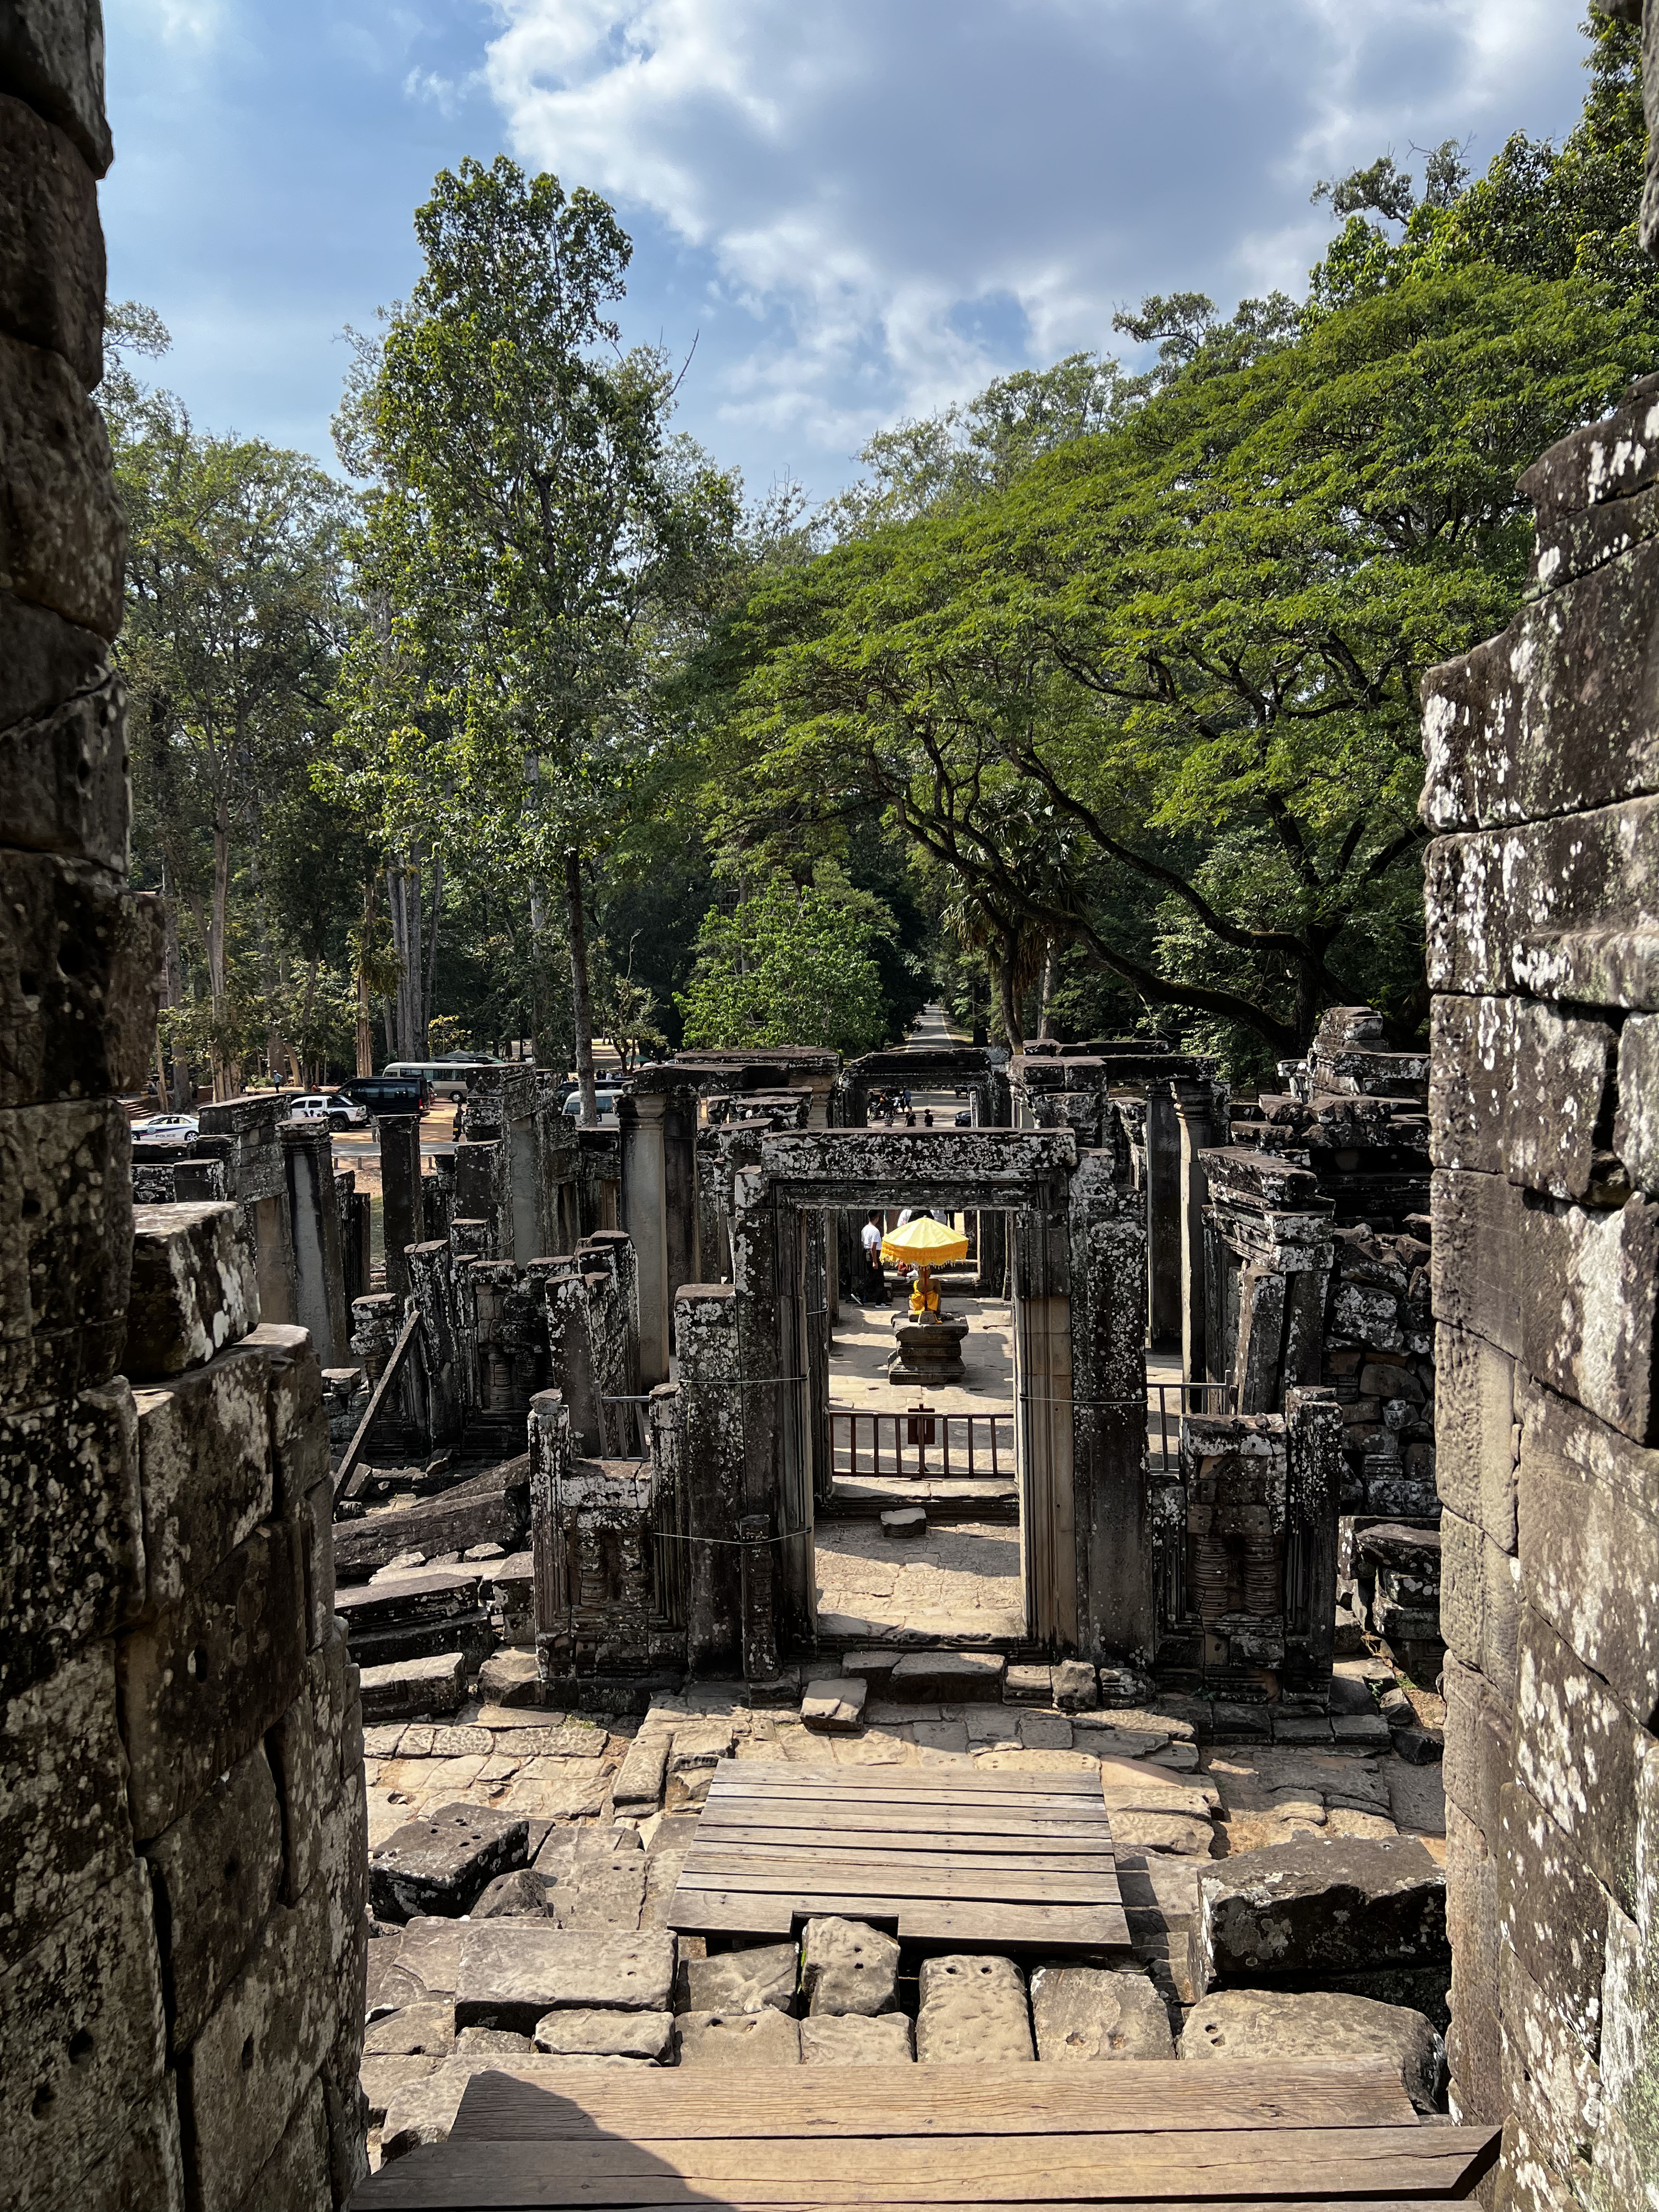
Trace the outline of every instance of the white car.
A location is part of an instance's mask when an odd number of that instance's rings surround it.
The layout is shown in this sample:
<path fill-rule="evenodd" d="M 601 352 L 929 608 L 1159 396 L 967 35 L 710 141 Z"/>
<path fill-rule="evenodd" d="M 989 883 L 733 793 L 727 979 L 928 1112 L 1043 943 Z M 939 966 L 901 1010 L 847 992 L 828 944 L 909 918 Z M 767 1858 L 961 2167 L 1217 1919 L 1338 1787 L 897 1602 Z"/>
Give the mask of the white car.
<path fill-rule="evenodd" d="M 600 1088 L 596 1091 L 596 1110 L 600 1126 L 616 1120 L 617 1099 L 621 1094 L 618 1090 Z M 581 1115 L 581 1094 L 579 1087 L 569 1091 L 563 1100 L 563 1111 L 568 1118 L 580 1121 Z"/>
<path fill-rule="evenodd" d="M 199 1126 L 198 1117 L 188 1114 L 158 1114 L 131 1124 L 131 1134 L 136 1139 L 151 1142 L 187 1141 L 198 1136 Z"/>
<path fill-rule="evenodd" d="M 287 1118 L 302 1121 L 325 1121 L 331 1128 L 337 1131 L 349 1127 L 366 1126 L 370 1117 L 367 1109 L 353 1101 L 331 1094 L 303 1094 L 289 1103 Z"/>

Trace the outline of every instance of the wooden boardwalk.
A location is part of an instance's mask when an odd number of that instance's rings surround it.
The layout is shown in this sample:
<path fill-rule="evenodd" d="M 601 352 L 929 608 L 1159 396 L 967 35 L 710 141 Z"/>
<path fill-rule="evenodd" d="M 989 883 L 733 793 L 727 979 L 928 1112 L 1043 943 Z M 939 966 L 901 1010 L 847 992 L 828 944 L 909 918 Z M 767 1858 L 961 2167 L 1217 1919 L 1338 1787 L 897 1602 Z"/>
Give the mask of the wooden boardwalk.
<path fill-rule="evenodd" d="M 1075 1957 L 1127 1951 L 1130 1939 L 1120 1896 L 1110 1826 L 1097 1776 L 1086 1772 L 1014 1773 L 944 1766 L 821 1769 L 747 1761 L 722 1761 L 716 1772 L 670 1905 L 669 1924 L 679 1933 L 787 1936 L 798 1922 L 814 1914 L 842 1915 L 890 1927 L 906 1942 Z"/>
<path fill-rule="evenodd" d="M 1376 2212 L 1420 2212 L 1467 2196 L 1496 2155 L 1495 2130 L 1419 2124 L 1394 2071 L 1383 2064 L 1285 2065 L 1111 2062 L 1007 2066 L 833 2068 L 727 2075 L 708 2070 L 504 2063 L 502 2070 L 473 2077 L 447 2142 L 413 2151 L 368 2179 L 351 2201 L 357 2212 L 561 2212 L 576 2207 L 861 2208 L 935 2206 L 1066 2212 L 1071 2208 L 1139 2207 L 1142 2212 L 1233 2212 L 1294 2201 L 1303 2212 L 1370 2206 Z"/>

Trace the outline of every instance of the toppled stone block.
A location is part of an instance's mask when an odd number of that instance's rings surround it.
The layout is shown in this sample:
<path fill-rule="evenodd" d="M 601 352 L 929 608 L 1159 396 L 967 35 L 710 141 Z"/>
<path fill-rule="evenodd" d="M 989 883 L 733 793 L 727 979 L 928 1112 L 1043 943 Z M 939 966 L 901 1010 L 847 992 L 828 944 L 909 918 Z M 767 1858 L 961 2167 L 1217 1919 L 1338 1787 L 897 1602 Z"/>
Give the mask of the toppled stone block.
<path fill-rule="evenodd" d="M 800 1717 L 803 1724 L 816 1732 L 828 1734 L 855 1734 L 860 1729 L 867 1687 L 860 1677 L 817 1679 L 808 1682 L 801 1700 Z"/>
<path fill-rule="evenodd" d="M 674 2043 L 674 2016 L 665 2010 L 632 2012 L 580 2008 L 548 2012 L 537 2024 L 533 2039 L 534 2049 L 551 2056 L 563 2057 L 596 2056 L 619 2057 L 659 2063 L 667 2058 Z"/>
<path fill-rule="evenodd" d="M 135 1379 L 167 1378 L 204 1364 L 247 1334 L 260 1321 L 259 1296 L 252 1252 L 239 1227 L 236 1207 L 228 1203 L 137 1207 L 133 1214 L 133 1255 L 125 1357 L 126 1371 Z"/>
<path fill-rule="evenodd" d="M 295 1700 L 304 1678 L 306 1658 L 302 1588 L 292 1528 L 262 1525 L 182 1600 L 124 1637 L 118 1650 L 122 1706 L 131 1770 L 129 1794 L 139 1839 L 159 1834 L 245 1754 Z"/>
<path fill-rule="evenodd" d="M 1042 2061 L 1129 2059 L 1153 2061 L 1175 2057 L 1167 2008 L 1151 1980 L 1143 1972 L 1060 1965 L 1039 1966 L 1031 1974 L 1030 1996 L 1039 2060 Z"/>
<path fill-rule="evenodd" d="M 642 1731 L 630 1745 L 612 1781 L 612 1801 L 617 1809 L 656 1806 L 662 1796 L 671 1739 L 665 1730 Z"/>
<path fill-rule="evenodd" d="M 920 1978 L 921 2003 L 916 2023 L 916 2055 L 923 2064 L 967 2063 L 1000 2063 L 1035 2061 L 1025 1985 L 1018 1969 L 1010 1959 L 984 1954 L 951 1954 L 923 1961 Z"/>
<path fill-rule="evenodd" d="M 800 2056 L 803 2064 L 872 2066 L 913 2063 L 915 2056 L 913 2024 L 903 2013 L 890 2012 L 876 2016 L 851 2014 L 811 2016 L 799 2024 Z"/>
<path fill-rule="evenodd" d="M 536 2047 L 532 2037 L 508 2031 L 473 2026 L 459 2030 L 455 2036 L 454 2051 L 457 2058 L 475 2057 L 489 2054 L 506 2056 L 526 2056 L 535 2052 Z"/>
<path fill-rule="evenodd" d="M 880 1515 L 880 1524 L 884 1534 L 896 1539 L 919 1538 L 927 1534 L 928 1522 L 926 1509 L 917 1506 L 889 1509 Z"/>
<path fill-rule="evenodd" d="M 1115 1845 L 1121 1849 L 1170 1854 L 1175 1856 L 1207 1860 L 1211 1855 L 1214 1832 L 1208 1818 L 1175 1813 L 1139 1810 L 1113 1811 L 1111 1825 Z"/>
<path fill-rule="evenodd" d="M 418 2054 L 370 2055 L 367 2045 L 358 2078 L 367 2101 L 368 2125 L 382 2125 L 389 2106 L 402 2090 L 430 2078 L 443 2062 L 442 2056 Z M 445 2052 L 453 2048 L 453 2034 Z"/>
<path fill-rule="evenodd" d="M 679 1775 L 712 1767 L 731 1753 L 736 1733 L 732 1721 L 711 1717 L 683 1723 L 674 1728 L 672 1751 L 668 1763 L 670 1774 Z"/>
<path fill-rule="evenodd" d="M 774 2008 L 749 2013 L 688 2013 L 676 2016 L 674 2025 L 679 2065 L 744 2071 L 799 2065 L 801 2060 L 800 2032 L 797 2021 Z"/>
<path fill-rule="evenodd" d="M 810 2014 L 856 2014 L 872 2015 L 890 2011 L 896 2003 L 899 1946 L 894 1938 L 865 1923 L 836 1917 L 822 1917 L 807 1921 L 801 1944 L 801 1987 Z"/>
<path fill-rule="evenodd" d="M 1091 1663 L 1075 1658 L 1059 1661 L 1052 1669 L 1053 1702 L 1060 1711 L 1068 1712 L 1094 1710 L 1100 1705 L 1100 1687 L 1097 1669 Z"/>
<path fill-rule="evenodd" d="M 1006 1666 L 1002 1688 L 1003 1700 L 1007 1703 L 1048 1706 L 1053 1700 L 1052 1668 L 1043 1664 L 1011 1663 Z"/>
<path fill-rule="evenodd" d="M 447 2141 L 468 2083 L 481 2071 L 494 2070 L 489 2059 L 455 2058 L 425 2075 L 406 2080 L 389 2095 L 382 2124 L 381 2153 L 383 2166 L 421 2146 Z"/>
<path fill-rule="evenodd" d="M 731 1951 L 709 1958 L 684 1957 L 680 1960 L 675 2009 L 684 2012 L 747 2012 L 769 2008 L 793 2013 L 799 1979 L 800 1959 L 796 1944 L 788 1942 Z"/>
<path fill-rule="evenodd" d="M 458 1484 L 438 1497 L 410 1506 L 377 1510 L 336 1531 L 336 1563 L 341 1575 L 353 1578 L 384 1567 L 401 1553 L 417 1550 L 428 1559 L 488 1541 L 500 1541 L 509 1553 L 516 1548 L 530 1523 L 529 1456 L 525 1455 Z M 541 1702 L 533 1653 L 514 1651 L 497 1654 L 489 1662 L 493 1685 L 485 1694 L 503 1705 Z"/>
<path fill-rule="evenodd" d="M 414 2002 L 378 2020 L 366 2030 L 363 2045 L 364 2058 L 424 2056 L 437 2059 L 448 2056 L 454 2047 L 456 2036 L 453 2002 L 428 2001 Z"/>
<path fill-rule="evenodd" d="M 459 1916 L 468 1912 L 495 1878 L 523 1865 L 528 1855 L 528 1826 L 526 1819 L 467 1804 L 446 1805 L 429 1818 L 409 1822 L 398 1829 L 370 1857 L 369 1899 L 377 1917 L 396 1922 L 419 1916 Z"/>
<path fill-rule="evenodd" d="M 1000 1654 L 963 1650 L 927 1650 L 905 1654 L 893 1668 L 888 1693 L 896 1700 L 921 1703 L 977 1703 L 1000 1700 L 1006 1661 Z"/>
<path fill-rule="evenodd" d="M 550 1929 L 534 1924 L 489 1923 L 469 1928 L 463 1943 L 456 1999 L 458 2025 L 488 2025 L 533 2033 L 544 2014 L 557 2009 L 669 2010 L 674 1976 L 674 1940 L 659 1932 L 625 1936 Z"/>
<path fill-rule="evenodd" d="M 1443 2052 L 1441 2037 L 1421 2012 L 1346 1994 L 1238 1990 L 1212 1992 L 1200 2000 L 1186 2017 L 1179 2053 L 1182 2061 L 1297 2063 L 1382 2060 L 1396 2070 L 1416 2110 L 1431 2113 L 1437 2106 Z"/>
<path fill-rule="evenodd" d="M 1376 1968 L 1449 1966 L 1443 1869 L 1416 1838 L 1328 1840 L 1309 1838 L 1218 1862 L 1200 1872 L 1200 1951 L 1206 1986 L 1314 1978 Z"/>
<path fill-rule="evenodd" d="M 471 1910 L 470 1917 L 479 1920 L 498 1917 L 537 1918 L 545 1917 L 549 1910 L 547 1887 L 543 1878 L 528 1867 L 495 1876 L 487 1885 Z"/>
<path fill-rule="evenodd" d="M 362 1668 L 362 1713 L 367 1723 L 411 1718 L 419 1714 L 458 1711 L 465 1696 L 467 1664 L 464 1653 L 453 1651 Z"/>

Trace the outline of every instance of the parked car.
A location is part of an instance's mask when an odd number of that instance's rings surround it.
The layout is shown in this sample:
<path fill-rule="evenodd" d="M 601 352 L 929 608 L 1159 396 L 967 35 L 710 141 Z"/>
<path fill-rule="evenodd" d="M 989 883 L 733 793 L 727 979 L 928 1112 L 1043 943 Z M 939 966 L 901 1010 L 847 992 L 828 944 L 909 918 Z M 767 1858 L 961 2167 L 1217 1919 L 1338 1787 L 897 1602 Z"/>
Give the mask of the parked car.
<path fill-rule="evenodd" d="M 313 1093 L 299 1096 L 289 1104 L 288 1118 L 302 1121 L 326 1121 L 331 1129 L 337 1132 L 356 1127 L 366 1127 L 370 1118 L 368 1107 L 337 1094 Z"/>
<path fill-rule="evenodd" d="M 388 1064 L 382 1074 L 389 1079 L 412 1079 L 417 1078 L 425 1082 L 433 1098 L 463 1103 L 470 1094 L 471 1069 L 502 1064 L 480 1054 L 457 1054 L 430 1061 L 400 1060 Z"/>
<path fill-rule="evenodd" d="M 136 1139 L 149 1142 L 186 1141 L 195 1139 L 198 1133 L 199 1125 L 198 1116 L 189 1114 L 157 1114 L 132 1124 L 131 1134 Z"/>
<path fill-rule="evenodd" d="M 600 1125 L 615 1121 L 617 1113 L 617 1102 L 622 1093 L 616 1088 L 597 1088 L 596 1092 L 596 1109 Z M 568 1118 L 580 1121 L 581 1115 L 581 1093 L 579 1086 L 568 1092 L 563 1102 L 563 1111 Z"/>
<path fill-rule="evenodd" d="M 431 1088 L 422 1074 L 396 1074 L 389 1070 L 379 1074 L 353 1077 L 338 1086 L 332 1097 L 340 1105 L 355 1104 L 365 1109 L 370 1115 L 422 1114 L 434 1103 Z"/>

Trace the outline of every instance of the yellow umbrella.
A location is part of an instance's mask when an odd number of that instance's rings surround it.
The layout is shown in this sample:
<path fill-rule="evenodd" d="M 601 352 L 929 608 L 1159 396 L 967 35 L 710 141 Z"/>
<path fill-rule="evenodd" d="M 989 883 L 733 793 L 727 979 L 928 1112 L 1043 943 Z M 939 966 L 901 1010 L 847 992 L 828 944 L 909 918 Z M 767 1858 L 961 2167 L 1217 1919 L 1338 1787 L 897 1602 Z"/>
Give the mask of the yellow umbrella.
<path fill-rule="evenodd" d="M 911 1312 L 921 1315 L 938 1309 L 938 1294 L 929 1286 L 929 1267 L 966 1257 L 969 1247 L 967 1237 L 949 1225 L 923 1215 L 884 1236 L 880 1248 L 883 1258 L 895 1264 L 915 1266 L 918 1278 L 909 1300 Z"/>

